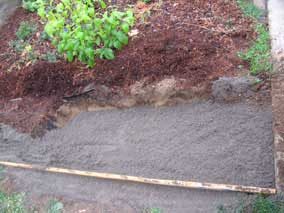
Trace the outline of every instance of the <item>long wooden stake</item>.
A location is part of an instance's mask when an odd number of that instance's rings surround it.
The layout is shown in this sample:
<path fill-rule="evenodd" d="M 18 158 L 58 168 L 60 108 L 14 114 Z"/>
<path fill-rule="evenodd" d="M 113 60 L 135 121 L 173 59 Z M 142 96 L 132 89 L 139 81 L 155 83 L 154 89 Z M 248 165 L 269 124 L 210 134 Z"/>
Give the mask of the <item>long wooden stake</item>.
<path fill-rule="evenodd" d="M 0 161 L 0 165 L 9 167 L 13 167 L 27 169 L 31 169 L 41 171 L 56 173 L 60 173 L 73 175 L 93 177 L 103 179 L 125 181 L 140 183 L 158 185 L 179 187 L 195 189 L 202 189 L 220 191 L 230 191 L 251 193 L 272 194 L 276 194 L 276 189 L 272 188 L 264 188 L 249 186 L 234 185 L 224 184 L 204 183 L 188 181 L 172 180 L 156 179 L 139 177 L 122 175 L 107 173 L 101 173 L 92 171 L 85 171 L 65 169 L 61 168 L 49 167 L 44 167 L 36 165 L 24 164 L 10 162 L 6 162 Z"/>

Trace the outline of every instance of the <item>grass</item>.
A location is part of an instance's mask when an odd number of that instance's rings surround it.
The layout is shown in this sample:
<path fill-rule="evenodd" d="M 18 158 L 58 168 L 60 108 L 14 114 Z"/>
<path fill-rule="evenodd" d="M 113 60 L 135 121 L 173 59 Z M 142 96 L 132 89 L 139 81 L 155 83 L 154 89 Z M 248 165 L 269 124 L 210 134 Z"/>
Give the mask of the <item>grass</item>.
<path fill-rule="evenodd" d="M 25 197 L 24 193 L 11 194 L 7 194 L 0 191 L 0 213 L 29 213 L 38 212 L 35 210 L 29 210 L 29 209 L 25 207 L 25 201 L 24 203 Z M 47 213 L 62 213 L 64 207 L 62 203 L 56 200 L 50 200 L 48 203 L 48 204 L 45 211 Z"/>
<path fill-rule="evenodd" d="M 63 203 L 60 202 L 56 200 L 50 200 L 47 206 L 47 208 L 46 212 L 49 213 L 60 213 L 62 212 L 64 207 Z"/>
<path fill-rule="evenodd" d="M 148 209 L 144 209 L 143 212 L 144 213 L 162 213 L 162 210 L 159 208 L 146 208 Z"/>
<path fill-rule="evenodd" d="M 263 15 L 263 11 L 255 6 L 254 3 L 247 0 L 237 0 L 237 2 L 239 6 L 245 15 L 255 19 L 259 19 Z"/>
<path fill-rule="evenodd" d="M 240 202 L 234 209 L 227 209 L 223 206 L 219 206 L 218 209 L 218 213 L 227 213 L 231 212 L 236 213 L 284 213 L 284 196 L 280 195 L 268 197 L 262 196 L 264 195 L 259 195 L 249 203 L 245 205 L 244 202 Z"/>
<path fill-rule="evenodd" d="M 258 24 L 256 27 L 256 31 L 258 34 L 258 36 L 251 46 L 246 52 L 240 53 L 239 52 L 239 57 L 243 60 L 248 61 L 250 65 L 250 70 L 252 75 L 256 75 L 262 72 L 271 72 L 272 70 L 271 56 L 270 54 L 271 50 L 270 43 L 270 38 L 269 33 L 265 26 L 262 24 Z"/>
<path fill-rule="evenodd" d="M 28 213 L 27 209 L 24 206 L 24 194 L 13 194 L 9 195 L 2 192 L 0 192 L 0 212 L 3 213 Z"/>
<path fill-rule="evenodd" d="M 255 40 L 247 51 L 240 53 L 239 52 L 239 57 L 243 60 L 249 62 L 250 66 L 250 71 L 252 75 L 256 75 L 262 72 L 271 72 L 273 68 L 272 69 L 271 57 L 270 53 L 271 53 L 270 39 L 269 32 L 266 26 L 263 24 L 258 23 L 258 19 L 263 15 L 263 11 L 257 8 L 253 3 L 246 0 L 237 0 L 239 6 L 245 15 L 254 19 L 255 19 L 256 24 L 255 25 L 255 30 L 257 33 L 257 39 Z"/>

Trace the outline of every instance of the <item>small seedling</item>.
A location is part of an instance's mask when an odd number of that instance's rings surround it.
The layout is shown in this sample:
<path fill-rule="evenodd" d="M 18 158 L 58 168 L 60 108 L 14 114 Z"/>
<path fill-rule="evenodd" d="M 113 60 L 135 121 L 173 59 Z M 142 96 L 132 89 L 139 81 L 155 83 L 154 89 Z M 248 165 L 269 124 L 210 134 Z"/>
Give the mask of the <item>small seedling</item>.
<path fill-rule="evenodd" d="M 27 22 L 22 22 L 20 25 L 20 26 L 17 32 L 16 33 L 17 38 L 20 40 L 25 40 L 30 37 L 37 31 L 37 27 L 35 23 Z"/>
<path fill-rule="evenodd" d="M 50 213 L 59 213 L 63 212 L 64 207 L 63 203 L 60 202 L 56 200 L 50 200 L 47 206 L 47 211 L 45 212 Z"/>
<path fill-rule="evenodd" d="M 24 195 L 23 193 L 17 194 L 13 194 L 9 195 L 4 193 L 0 191 L 0 212 L 3 213 L 23 213 L 28 212 L 24 206 Z"/>
<path fill-rule="evenodd" d="M 144 209 L 143 213 L 162 213 L 161 209 L 159 208 L 146 208 L 148 209 Z"/>
<path fill-rule="evenodd" d="M 40 40 L 43 41 L 48 41 L 50 38 L 48 34 L 44 31 L 40 34 Z"/>
<path fill-rule="evenodd" d="M 224 205 L 219 205 L 217 208 L 217 212 L 220 213 L 226 213 L 226 209 L 225 209 Z"/>
<path fill-rule="evenodd" d="M 254 84 L 257 85 L 262 83 L 264 81 L 258 78 L 257 77 L 254 81 Z"/>
<path fill-rule="evenodd" d="M 141 16 L 141 20 L 142 24 L 146 23 L 149 18 L 151 15 L 151 11 L 149 10 L 145 11 Z"/>
<path fill-rule="evenodd" d="M 52 52 L 47 52 L 47 53 L 44 58 L 45 60 L 52 63 L 56 63 L 57 59 L 56 54 Z"/>
<path fill-rule="evenodd" d="M 18 53 L 22 53 L 20 52 L 24 51 L 25 47 L 25 43 L 21 41 L 17 40 L 14 40 L 9 43 L 9 47 L 13 49 Z"/>

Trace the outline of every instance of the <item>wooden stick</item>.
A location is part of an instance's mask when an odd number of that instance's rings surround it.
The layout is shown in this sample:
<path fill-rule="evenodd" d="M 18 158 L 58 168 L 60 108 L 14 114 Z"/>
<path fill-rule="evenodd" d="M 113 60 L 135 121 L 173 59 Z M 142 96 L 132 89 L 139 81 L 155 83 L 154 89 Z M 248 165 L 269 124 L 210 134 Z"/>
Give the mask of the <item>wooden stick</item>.
<path fill-rule="evenodd" d="M 195 189 L 202 189 L 220 191 L 230 191 L 251 193 L 272 194 L 276 194 L 276 189 L 272 188 L 262 188 L 250 186 L 233 185 L 225 184 L 204 183 L 187 181 L 173 180 L 156 179 L 139 177 L 122 175 L 107 173 L 101 173 L 92 171 L 85 171 L 65 169 L 61 168 L 49 167 L 44 167 L 36 165 L 24 164 L 10 162 L 6 162 L 0 161 L 0 165 L 9 167 L 13 167 L 25 169 L 31 169 L 41 171 L 56 173 L 60 173 L 74 175 L 82 176 L 93 177 L 101 179 L 114 180 L 134 182 L 139 183 L 159 185 L 179 187 Z"/>

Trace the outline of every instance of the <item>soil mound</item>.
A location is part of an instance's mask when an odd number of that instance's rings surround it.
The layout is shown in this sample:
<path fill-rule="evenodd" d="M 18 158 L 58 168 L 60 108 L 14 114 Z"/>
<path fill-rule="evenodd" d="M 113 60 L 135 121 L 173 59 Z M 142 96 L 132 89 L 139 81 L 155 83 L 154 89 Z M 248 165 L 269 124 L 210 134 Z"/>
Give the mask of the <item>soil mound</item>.
<path fill-rule="evenodd" d="M 63 95 L 69 90 L 73 88 L 73 81 L 74 69 L 75 67 L 70 66 L 60 63 L 57 64 L 45 62 L 41 62 L 33 66 L 27 68 L 23 73 L 22 78 L 20 78 L 18 83 L 20 84 L 19 89 L 19 94 L 22 95 L 29 95 L 27 94 L 38 96 Z"/>
<path fill-rule="evenodd" d="M 72 65 L 64 62 L 52 63 L 41 61 L 25 68 L 20 72 L 0 73 L 0 97 L 6 97 L 13 98 L 26 96 L 41 97 L 57 96 L 59 98 L 70 92 L 76 92 L 76 89 L 88 82 L 87 79 L 85 82 L 84 78 L 79 79 L 80 81 L 76 80 L 76 73 L 79 68 L 73 64 Z"/>

